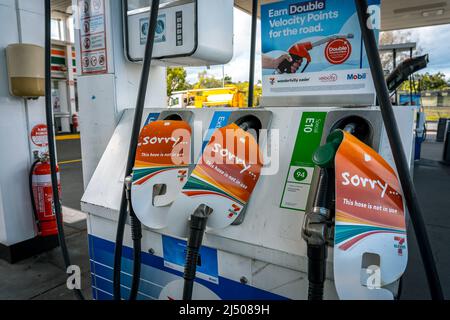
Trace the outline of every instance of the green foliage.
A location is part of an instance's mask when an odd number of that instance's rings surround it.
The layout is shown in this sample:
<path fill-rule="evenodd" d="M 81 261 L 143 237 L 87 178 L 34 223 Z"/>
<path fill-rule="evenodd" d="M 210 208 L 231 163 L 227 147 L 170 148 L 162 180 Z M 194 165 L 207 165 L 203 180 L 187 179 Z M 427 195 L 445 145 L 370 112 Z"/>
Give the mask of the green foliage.
<path fill-rule="evenodd" d="M 244 95 L 245 101 L 248 101 L 249 84 L 248 81 L 244 82 L 233 82 L 232 77 L 227 74 L 222 81 L 222 79 L 217 79 L 213 76 L 208 74 L 206 70 L 199 73 L 197 82 L 193 84 L 188 83 L 186 77 L 187 77 L 186 70 L 181 67 L 177 67 L 173 68 L 167 68 L 167 93 L 169 98 L 174 91 L 180 91 L 194 89 L 222 88 L 224 86 L 236 86 Z M 262 94 L 262 85 L 260 80 L 254 88 L 254 99 L 255 105 L 259 105 L 259 100 Z"/>
<path fill-rule="evenodd" d="M 240 82 L 232 84 L 237 87 L 244 95 L 244 98 L 247 104 L 248 99 L 249 89 L 249 82 L 247 81 L 243 82 Z M 262 94 L 262 86 L 260 85 L 255 85 L 254 88 L 254 102 L 255 106 L 259 105 L 259 100 Z"/>
<path fill-rule="evenodd" d="M 215 79 L 215 77 L 213 76 L 208 76 L 206 69 L 205 71 L 199 73 L 198 76 L 198 82 L 193 85 L 194 89 L 215 88 L 220 88 L 224 85 L 222 80 Z"/>
<path fill-rule="evenodd" d="M 191 89 L 192 86 L 188 83 L 186 79 L 187 75 L 186 70 L 182 67 L 175 67 L 173 68 L 167 68 L 167 96 L 170 97 L 174 91 L 181 91 Z"/>
<path fill-rule="evenodd" d="M 445 74 L 439 72 L 435 74 L 428 73 L 416 75 L 413 80 L 411 84 L 413 90 L 418 91 L 442 90 L 450 87 L 450 83 L 446 78 Z M 400 90 L 410 91 L 410 81 L 408 80 L 401 85 Z"/>

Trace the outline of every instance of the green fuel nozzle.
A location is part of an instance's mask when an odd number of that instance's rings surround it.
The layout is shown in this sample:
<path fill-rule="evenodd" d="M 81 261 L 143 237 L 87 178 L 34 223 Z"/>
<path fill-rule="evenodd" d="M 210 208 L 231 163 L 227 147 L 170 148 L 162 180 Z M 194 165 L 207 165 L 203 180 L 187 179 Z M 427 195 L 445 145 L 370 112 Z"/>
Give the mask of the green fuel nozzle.
<path fill-rule="evenodd" d="M 327 138 L 326 143 L 318 148 L 313 155 L 313 159 L 314 164 L 320 167 L 320 173 L 317 184 L 315 197 L 312 206 L 306 215 L 303 230 L 303 237 L 307 243 L 308 271 L 308 300 L 322 300 L 324 295 L 324 285 L 326 277 L 326 263 L 328 252 L 328 245 L 332 238 L 331 233 L 333 229 L 331 226 L 333 220 L 334 200 L 335 195 L 334 182 L 334 171 L 333 167 L 336 154 L 344 138 L 344 131 L 354 133 L 356 126 L 353 124 L 347 124 L 343 130 L 334 130 Z"/>
<path fill-rule="evenodd" d="M 344 134 L 342 130 L 334 130 L 327 138 L 327 142 L 323 145 L 318 148 L 313 155 L 313 163 L 321 168 L 329 168 L 333 167 L 335 156 L 338 149 L 344 138 Z"/>

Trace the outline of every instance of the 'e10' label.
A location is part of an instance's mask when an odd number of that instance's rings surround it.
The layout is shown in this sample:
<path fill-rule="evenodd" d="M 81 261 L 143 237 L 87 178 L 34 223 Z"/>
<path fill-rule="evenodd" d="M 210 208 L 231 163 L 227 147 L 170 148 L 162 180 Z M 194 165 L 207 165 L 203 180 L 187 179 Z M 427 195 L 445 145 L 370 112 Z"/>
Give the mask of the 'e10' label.
<path fill-rule="evenodd" d="M 298 132 L 287 178 L 280 206 L 282 208 L 300 211 L 305 211 L 306 208 L 315 165 L 312 161 L 313 154 L 320 144 L 322 137 L 324 125 L 326 117 L 326 113 L 322 112 L 304 112 L 302 118 Z"/>

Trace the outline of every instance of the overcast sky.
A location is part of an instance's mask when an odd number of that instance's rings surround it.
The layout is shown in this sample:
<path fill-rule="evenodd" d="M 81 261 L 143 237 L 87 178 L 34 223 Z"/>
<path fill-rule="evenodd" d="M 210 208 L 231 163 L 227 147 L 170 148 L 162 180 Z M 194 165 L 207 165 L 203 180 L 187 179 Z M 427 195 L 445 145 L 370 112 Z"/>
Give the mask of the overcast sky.
<path fill-rule="evenodd" d="M 430 62 L 429 67 L 421 72 L 427 72 L 434 73 L 440 71 L 446 74 L 447 78 L 450 78 L 450 24 L 445 25 L 421 28 L 407 29 L 412 32 L 412 38 L 423 50 L 423 54 L 428 53 L 430 56 Z M 235 13 L 234 18 L 234 56 L 231 62 L 224 66 L 225 75 L 231 76 L 234 81 L 244 81 L 248 80 L 249 68 L 248 64 L 249 60 L 251 16 L 238 9 L 234 9 Z M 261 57 L 260 24 L 258 21 L 258 28 L 256 66 L 256 72 L 255 76 L 256 80 L 261 80 Z M 187 68 L 189 82 L 194 84 L 197 80 L 197 74 L 201 71 L 206 70 L 206 68 Z M 214 66 L 207 70 L 208 74 L 212 75 L 221 80 L 223 73 L 222 66 Z"/>

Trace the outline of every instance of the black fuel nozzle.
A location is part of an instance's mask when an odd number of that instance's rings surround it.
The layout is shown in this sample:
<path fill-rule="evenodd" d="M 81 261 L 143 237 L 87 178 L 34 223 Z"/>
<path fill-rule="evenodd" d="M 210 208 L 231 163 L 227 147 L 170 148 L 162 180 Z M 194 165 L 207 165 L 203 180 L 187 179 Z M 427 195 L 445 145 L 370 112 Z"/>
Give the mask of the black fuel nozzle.
<path fill-rule="evenodd" d="M 388 89 L 391 93 L 397 89 L 404 81 L 408 80 L 411 75 L 420 70 L 426 68 L 429 62 L 429 58 L 428 54 L 424 55 L 407 59 L 398 65 L 395 70 L 390 73 L 386 79 Z"/>
<path fill-rule="evenodd" d="M 235 124 L 245 131 L 248 132 L 254 136 L 258 142 L 260 130 L 262 129 L 262 124 L 258 117 L 257 117 L 253 115 L 247 115 L 235 121 Z"/>
<path fill-rule="evenodd" d="M 203 204 L 201 204 L 190 217 L 190 234 L 188 239 L 184 272 L 183 279 L 184 277 L 183 300 L 189 301 L 192 300 L 193 287 L 196 274 L 197 266 L 199 259 L 199 254 L 203 239 L 204 234 L 209 216 L 213 213 L 213 209 Z"/>

